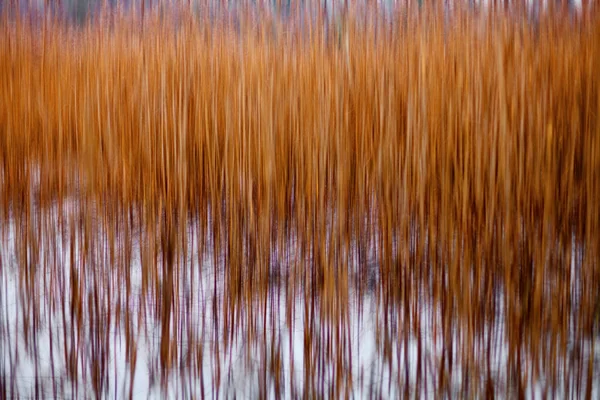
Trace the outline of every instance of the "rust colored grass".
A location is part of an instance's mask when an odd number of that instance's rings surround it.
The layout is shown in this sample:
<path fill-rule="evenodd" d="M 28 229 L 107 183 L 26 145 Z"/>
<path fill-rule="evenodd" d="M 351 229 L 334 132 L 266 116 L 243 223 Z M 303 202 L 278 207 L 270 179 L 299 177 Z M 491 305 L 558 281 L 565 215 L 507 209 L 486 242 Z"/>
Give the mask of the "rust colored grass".
<path fill-rule="evenodd" d="M 18 322 L 26 350 L 6 350 L 9 371 L 22 351 L 35 353 L 37 334 L 55 319 L 64 328 L 48 333 L 62 351 L 52 355 L 52 377 L 48 386 L 41 380 L 35 355 L 35 397 L 63 393 L 69 381 L 74 397 L 89 393 L 107 397 L 115 330 L 124 336 L 131 397 L 141 332 L 158 337 L 149 371 L 166 388 L 173 372 L 190 378 L 181 384 L 180 397 L 217 397 L 232 373 L 221 367 L 235 343 L 246 342 L 246 362 L 257 357 L 258 396 L 352 397 L 362 385 L 372 397 L 385 396 L 389 384 L 353 370 L 351 307 L 370 295 L 376 300 L 378 361 L 406 395 L 418 396 L 430 387 L 438 397 L 528 396 L 532 382 L 542 385 L 544 394 L 591 397 L 596 374 L 592 357 L 600 318 L 600 208 L 600 19 L 590 11 L 582 21 L 569 21 L 544 13 L 535 24 L 501 11 L 477 16 L 459 9 L 446 19 L 439 11 L 399 13 L 397 23 L 366 23 L 349 8 L 343 23 L 289 28 L 265 16 L 260 25 L 248 16 L 212 24 L 183 12 L 165 17 L 146 10 L 145 19 L 115 13 L 78 29 L 47 19 L 40 28 L 20 19 L 3 21 L 0 30 L 0 217 L 5 228 L 12 223 L 21 306 Z M 284 363 L 284 354 L 293 349 L 280 332 L 267 330 L 282 318 L 290 332 L 301 317 L 304 372 Z M 506 370 L 498 372 L 492 364 L 499 336 L 507 342 Z M 0 391 L 18 396 L 14 375 L 0 372 Z M 0 268 L 3 286 L 11 271 L 11 261 L 4 255 Z M 213 359 L 211 381 L 204 382 L 202 359 Z M 428 357 L 426 341 L 440 347 L 439 357 Z M 416 343 L 416 365 L 409 360 L 409 340 Z M 0 331 L 0 342 L 18 342 Z M 202 300 L 203 293 L 213 293 L 212 302 Z M 303 378 L 286 380 L 290 370 Z M 191 287 L 200 275 L 203 287 Z M 434 329 L 424 338 L 425 325 Z"/>

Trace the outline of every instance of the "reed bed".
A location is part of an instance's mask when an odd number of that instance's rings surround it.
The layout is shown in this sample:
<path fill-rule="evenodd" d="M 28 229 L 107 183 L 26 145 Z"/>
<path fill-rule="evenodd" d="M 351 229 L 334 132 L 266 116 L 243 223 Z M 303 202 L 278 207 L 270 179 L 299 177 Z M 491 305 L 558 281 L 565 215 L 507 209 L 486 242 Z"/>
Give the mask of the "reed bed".
<path fill-rule="evenodd" d="M 338 24 L 321 24 L 319 15 L 302 26 L 287 26 L 265 15 L 259 22 L 245 15 L 210 22 L 183 11 L 165 14 L 149 10 L 144 17 L 115 13 L 76 29 L 49 18 L 37 26 L 22 18 L 3 20 L 0 38 L 0 179 L 1 261 L 0 394 L 14 396 L 135 397 L 133 390 L 140 352 L 147 352 L 149 381 L 182 397 L 230 397 L 235 352 L 243 362 L 242 375 L 252 377 L 254 397 L 423 397 L 590 397 L 598 391 L 597 350 L 600 325 L 600 46 L 600 20 L 594 11 L 577 21 L 543 13 L 535 24 L 524 17 L 499 11 L 475 14 L 457 7 L 449 16 L 438 9 L 401 13 L 379 25 L 348 10 Z M 369 370 L 358 369 L 358 324 L 368 316 L 376 358 Z M 23 358 L 29 359 L 35 372 L 30 387 L 23 389 L 18 382 Z M 116 351 L 124 351 L 126 370 L 117 373 Z M 49 343 L 50 361 L 38 357 L 40 343 Z M 110 382 L 124 375 L 123 388 Z M 7 294 L 13 285 L 16 306 Z"/>

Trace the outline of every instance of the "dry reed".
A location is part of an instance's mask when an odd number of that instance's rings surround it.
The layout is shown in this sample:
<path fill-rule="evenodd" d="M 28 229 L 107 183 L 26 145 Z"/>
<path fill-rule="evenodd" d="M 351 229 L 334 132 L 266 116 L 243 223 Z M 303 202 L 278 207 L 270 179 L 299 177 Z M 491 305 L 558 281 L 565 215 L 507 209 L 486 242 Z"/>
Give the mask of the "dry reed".
<path fill-rule="evenodd" d="M 49 333 L 63 354 L 52 354 L 52 380 L 45 390 L 35 358 L 35 397 L 65 391 L 64 374 L 75 397 L 84 393 L 108 396 L 114 330 L 124 334 L 132 393 L 140 332 L 157 323 L 159 340 L 150 370 L 165 387 L 173 370 L 190 378 L 179 395 L 218 396 L 231 371 L 220 370 L 230 348 L 240 341 L 248 343 L 247 358 L 258 357 L 258 397 L 303 396 L 310 398 L 352 396 L 366 378 L 353 372 L 351 305 L 373 292 L 377 310 L 377 349 L 382 364 L 408 397 L 431 387 L 439 397 L 527 396 L 531 382 L 541 384 L 544 394 L 591 397 L 596 374 L 592 359 L 600 312 L 600 210 L 600 21 L 594 12 L 575 24 L 544 13 L 534 26 L 522 18 L 500 12 L 477 16 L 459 9 L 448 17 L 437 11 L 398 15 L 398 23 L 366 24 L 349 10 L 343 24 L 288 28 L 265 16 L 259 26 L 250 18 L 210 23 L 183 13 L 166 17 L 146 11 L 145 20 L 118 14 L 78 29 L 47 19 L 40 28 L 20 19 L 3 21 L 0 39 L 0 132 L 1 212 L 3 244 L 13 221 L 19 293 L 23 296 L 19 331 L 33 355 L 40 330 L 60 319 L 63 328 Z M 283 354 L 294 346 L 266 328 L 282 317 L 291 332 L 301 313 L 304 368 L 301 381 L 283 379 L 294 365 L 283 365 Z M 506 370 L 498 375 L 491 364 L 498 336 L 507 342 Z M 0 380 L 0 392 L 18 396 L 13 373 Z M 440 358 L 428 359 L 425 329 L 441 349 Z M 211 381 L 205 383 L 201 366 L 210 353 L 214 361 Z M 370 382 L 369 396 L 384 396 L 388 384 Z M 409 359 L 409 339 L 417 342 L 416 366 Z M 10 261 L 3 255 L 0 275 L 8 280 Z M 9 371 L 20 350 L 9 350 Z M 190 286 L 202 275 L 203 288 Z M 213 302 L 198 299 L 211 292 Z M 202 304 L 199 317 L 191 304 Z M 209 272 L 201 265 L 211 257 Z M 65 365 L 55 376 L 54 365 Z"/>

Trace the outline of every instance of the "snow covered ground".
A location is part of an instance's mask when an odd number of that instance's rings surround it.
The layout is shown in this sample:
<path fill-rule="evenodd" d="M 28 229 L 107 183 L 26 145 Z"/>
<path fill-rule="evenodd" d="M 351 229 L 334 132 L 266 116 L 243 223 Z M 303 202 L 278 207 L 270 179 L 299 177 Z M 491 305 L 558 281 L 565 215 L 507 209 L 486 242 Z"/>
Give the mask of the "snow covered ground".
<path fill-rule="evenodd" d="M 486 328 L 479 343 L 471 344 L 475 357 L 488 371 L 462 367 L 461 326 L 453 325 L 450 343 L 444 335 L 440 309 L 423 296 L 411 305 L 419 314 L 406 315 L 402 307 L 385 308 L 376 288 L 368 288 L 360 293 L 354 285 L 335 299 L 318 298 L 316 307 L 308 309 L 310 303 L 301 284 L 291 285 L 284 274 L 274 283 L 266 300 L 258 296 L 233 305 L 226 301 L 225 267 L 215 267 L 211 251 L 199 253 L 197 237 L 193 235 L 195 224 L 190 221 L 187 257 L 174 272 L 176 292 L 171 323 L 171 346 L 176 355 L 165 385 L 160 384 L 161 320 L 152 288 L 143 288 L 144 232 L 133 231 L 129 240 L 117 239 L 117 250 L 111 253 L 102 220 L 89 214 L 93 208 L 86 209 L 87 219 L 76 202 L 65 202 L 63 218 L 73 227 L 92 223 L 94 243 L 86 243 L 83 231 L 60 228 L 58 206 L 33 216 L 29 224 L 12 218 L 4 223 L 0 243 L 0 378 L 0 390 L 13 397 L 70 398 L 94 397 L 92 378 L 100 353 L 106 354 L 103 394 L 108 398 L 199 398 L 261 397 L 261 381 L 266 383 L 268 397 L 275 397 L 276 386 L 273 376 L 278 374 L 286 398 L 293 398 L 306 389 L 307 378 L 320 383 L 322 394 L 343 375 L 350 396 L 356 398 L 397 398 L 408 392 L 427 397 L 436 393 L 441 373 L 449 374 L 448 394 L 457 398 L 465 380 L 479 386 L 484 376 L 493 378 L 495 393 L 502 398 L 513 397 L 514 383 L 509 377 L 509 351 L 501 308 L 494 324 Z M 585 341 L 581 351 L 573 347 L 570 357 L 556 363 L 565 366 L 559 375 L 556 394 L 567 398 L 582 396 L 586 387 L 588 359 L 595 363 L 592 398 L 600 397 L 600 340 Z M 536 381 L 529 376 L 525 390 L 528 398 L 542 398 L 549 377 L 542 375 Z M 450 371 L 443 363 L 444 346 L 451 346 L 454 360 Z M 66 379 L 71 357 L 77 361 L 76 379 Z M 576 386 L 576 365 L 582 366 L 583 386 Z M 155 265 L 156 277 L 151 282 L 162 282 L 162 266 Z M 74 297 L 81 301 L 82 319 L 73 307 Z M 523 359 L 523 371 L 533 371 L 531 360 Z M 130 290 L 126 291 L 125 276 L 129 276 Z M 313 367 L 311 374 L 307 375 L 307 360 Z M 377 264 L 370 265 L 377 278 Z M 29 230 L 28 246 L 23 244 Z M 277 370 L 267 369 L 276 364 L 280 366 Z"/>

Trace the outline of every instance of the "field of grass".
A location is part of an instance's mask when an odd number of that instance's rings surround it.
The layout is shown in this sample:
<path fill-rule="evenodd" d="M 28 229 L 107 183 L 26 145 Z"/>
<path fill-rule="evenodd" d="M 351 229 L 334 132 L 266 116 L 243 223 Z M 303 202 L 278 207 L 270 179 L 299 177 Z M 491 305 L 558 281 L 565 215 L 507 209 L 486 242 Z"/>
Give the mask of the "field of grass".
<path fill-rule="evenodd" d="M 590 11 L 582 18 L 546 13 L 534 23 L 520 14 L 456 9 L 449 15 L 435 7 L 430 11 L 411 9 L 383 22 L 349 11 L 334 24 L 322 24 L 319 17 L 291 27 L 267 16 L 238 15 L 210 22 L 183 11 L 162 13 L 147 9 L 145 16 L 108 13 L 86 26 L 72 27 L 50 18 L 33 25 L 27 18 L 4 18 L 0 24 L 0 254 L 0 393 L 37 397 L 64 395 L 112 397 L 114 339 L 121 336 L 130 380 L 123 392 L 132 397 L 140 335 L 158 338 L 147 354 L 165 391 L 176 375 L 181 397 L 219 397 L 233 370 L 224 362 L 235 348 L 246 367 L 256 360 L 257 397 L 388 397 L 393 382 L 397 395 L 421 397 L 428 393 L 455 398 L 562 396 L 589 398 L 600 389 L 597 352 L 600 318 L 600 15 Z M 356 324 L 365 302 L 374 316 L 374 354 L 389 380 L 365 382 L 370 370 L 356 372 Z M 30 357 L 35 373 L 30 388 L 19 388 L 19 359 Z M 50 344 L 49 374 L 41 373 L 37 347 L 41 338 Z M 286 341 L 268 326 L 282 326 L 300 338 L 298 346 Z M 294 371 L 293 352 L 302 353 L 302 371 Z M 12 284 L 16 309 L 6 293 Z M 206 380 L 202 368 L 212 369 Z"/>

